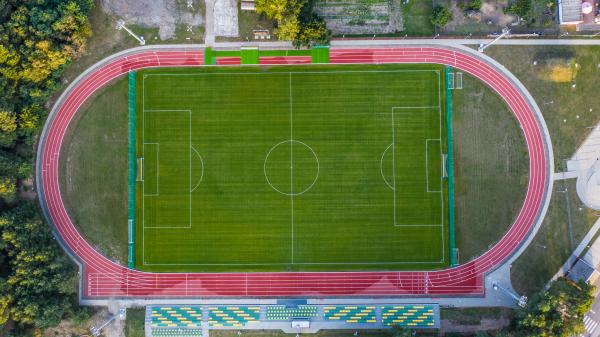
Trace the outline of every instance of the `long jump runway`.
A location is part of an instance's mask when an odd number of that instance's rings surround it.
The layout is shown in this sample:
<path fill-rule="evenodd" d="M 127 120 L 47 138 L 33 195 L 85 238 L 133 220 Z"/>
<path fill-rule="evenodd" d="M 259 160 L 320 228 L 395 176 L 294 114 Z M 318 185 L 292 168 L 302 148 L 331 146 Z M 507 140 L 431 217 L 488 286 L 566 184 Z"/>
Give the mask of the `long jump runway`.
<path fill-rule="evenodd" d="M 151 273 L 132 270 L 108 259 L 92 247 L 77 230 L 63 204 L 59 184 L 59 153 L 68 125 L 84 102 L 97 90 L 116 78 L 132 70 L 153 67 L 167 67 L 202 66 L 204 62 L 203 52 L 197 48 L 142 48 L 115 55 L 101 62 L 75 80 L 54 106 L 40 139 L 36 175 L 41 204 L 48 219 L 55 227 L 57 239 L 81 267 L 81 296 L 86 299 L 97 299 L 113 297 L 131 298 L 196 297 L 273 297 L 296 296 L 310 297 L 389 296 L 440 296 L 484 295 L 484 276 L 509 258 L 527 238 L 544 212 L 550 193 L 551 149 L 544 136 L 544 127 L 527 97 L 514 82 L 493 65 L 478 57 L 475 53 L 447 47 L 411 47 L 356 49 L 331 48 L 330 64 L 355 63 L 434 63 L 448 65 L 473 75 L 495 90 L 506 102 L 523 130 L 529 154 L 529 181 L 524 202 L 510 229 L 491 249 L 479 257 L 460 266 L 435 271 L 401 272 L 299 272 L 264 273 Z M 272 64 L 287 63 L 279 57 Z M 292 58 L 289 63 L 297 61 Z"/>

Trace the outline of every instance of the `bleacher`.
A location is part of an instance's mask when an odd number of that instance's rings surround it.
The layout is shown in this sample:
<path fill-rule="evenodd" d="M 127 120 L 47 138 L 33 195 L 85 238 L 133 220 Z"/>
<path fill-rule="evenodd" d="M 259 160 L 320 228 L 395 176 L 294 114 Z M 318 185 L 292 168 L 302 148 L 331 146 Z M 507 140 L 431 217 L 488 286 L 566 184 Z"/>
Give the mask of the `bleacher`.
<path fill-rule="evenodd" d="M 309 318 L 317 316 L 317 306 L 307 305 L 299 305 L 296 307 L 288 307 L 284 305 L 278 305 L 274 306 L 267 306 L 266 319 L 269 320 L 287 320 L 291 318 Z"/>
<path fill-rule="evenodd" d="M 326 320 L 333 320 L 344 321 L 347 323 L 376 323 L 376 319 L 375 306 L 325 306 L 323 309 L 323 318 Z"/>
<path fill-rule="evenodd" d="M 176 329 L 170 328 L 165 329 L 152 329 L 151 337 L 191 337 L 202 336 L 202 329 L 186 329 L 180 328 Z"/>
<path fill-rule="evenodd" d="M 202 308 L 199 306 L 166 306 L 162 307 L 150 307 L 150 323 L 153 328 L 159 327 L 178 328 L 200 328 L 202 319 Z"/>
<path fill-rule="evenodd" d="M 408 328 L 430 328 L 435 326 L 434 305 L 395 305 L 393 306 L 382 306 L 382 323 L 387 326 L 397 325 Z"/>
<path fill-rule="evenodd" d="M 332 329 L 344 328 L 344 324 L 348 324 L 348 328 L 355 329 L 379 329 L 395 325 L 411 329 L 426 329 L 439 328 L 439 304 L 388 304 L 384 305 L 356 304 L 318 305 L 278 302 L 278 304 L 264 305 L 244 305 L 240 306 L 230 305 L 217 306 L 199 305 L 155 305 L 146 307 L 146 337 L 198 337 L 203 336 L 203 323 L 205 329 L 222 329 L 269 328 L 269 325 L 263 327 L 259 322 L 285 324 L 294 319 L 305 319 L 325 327 L 329 323 Z"/>
<path fill-rule="evenodd" d="M 219 306 L 217 307 L 209 307 L 209 325 L 212 327 L 223 327 L 228 326 L 241 327 L 248 323 L 260 322 L 260 306 Z"/>

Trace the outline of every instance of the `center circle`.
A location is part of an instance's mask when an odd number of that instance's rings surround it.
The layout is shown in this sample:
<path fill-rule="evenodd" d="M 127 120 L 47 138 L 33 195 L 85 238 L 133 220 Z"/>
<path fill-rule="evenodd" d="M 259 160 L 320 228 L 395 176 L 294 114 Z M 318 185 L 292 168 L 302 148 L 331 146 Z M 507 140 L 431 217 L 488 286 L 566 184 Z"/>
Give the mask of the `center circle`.
<path fill-rule="evenodd" d="M 319 174 L 319 161 L 317 155 L 313 149 L 305 143 L 297 140 L 286 140 L 276 144 L 267 153 L 264 163 L 264 173 L 267 183 L 276 191 L 284 195 L 293 196 L 301 195 L 311 189 L 317 181 Z"/>

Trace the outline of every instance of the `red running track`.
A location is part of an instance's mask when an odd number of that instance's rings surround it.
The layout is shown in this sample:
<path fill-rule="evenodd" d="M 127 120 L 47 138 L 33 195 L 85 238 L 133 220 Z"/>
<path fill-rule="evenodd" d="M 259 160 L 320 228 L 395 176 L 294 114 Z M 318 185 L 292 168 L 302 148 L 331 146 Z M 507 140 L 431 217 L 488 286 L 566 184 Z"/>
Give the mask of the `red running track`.
<path fill-rule="evenodd" d="M 501 240 L 482 256 L 463 265 L 438 271 L 398 272 L 295 272 L 269 273 L 151 273 L 132 270 L 111 261 L 93 248 L 78 232 L 65 209 L 59 187 L 59 153 L 68 125 L 84 102 L 96 91 L 112 80 L 132 70 L 151 67 L 180 66 L 202 66 L 204 52 L 191 49 L 164 49 L 132 51 L 128 54 L 114 57 L 78 79 L 55 106 L 42 135 L 38 157 L 37 177 L 43 209 L 55 228 L 62 245 L 82 266 L 82 297 L 89 299 L 111 297 L 222 297 L 345 296 L 387 296 L 410 295 L 432 296 L 445 295 L 484 295 L 484 274 L 492 270 L 508 258 L 519 246 L 531 231 L 541 214 L 548 191 L 550 165 L 547 157 L 549 152 L 543 136 L 543 130 L 526 98 L 516 85 L 498 70 L 470 53 L 442 47 L 405 47 L 389 49 L 331 49 L 330 63 L 436 63 L 453 66 L 478 78 L 500 94 L 511 109 L 523 130 L 530 158 L 529 167 L 529 181 L 524 202 L 513 224 Z M 298 62 L 298 59 L 277 58 L 261 59 L 261 63 L 281 64 Z"/>

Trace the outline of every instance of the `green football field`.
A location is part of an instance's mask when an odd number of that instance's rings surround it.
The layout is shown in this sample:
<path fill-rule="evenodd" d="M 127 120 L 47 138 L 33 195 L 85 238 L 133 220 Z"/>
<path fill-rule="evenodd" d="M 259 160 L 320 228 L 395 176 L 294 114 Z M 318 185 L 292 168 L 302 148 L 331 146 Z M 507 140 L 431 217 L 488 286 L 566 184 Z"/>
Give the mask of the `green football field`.
<path fill-rule="evenodd" d="M 443 158 L 446 151 L 444 120 L 444 70 L 440 65 L 412 65 L 165 68 L 144 70 L 136 74 L 136 159 L 137 168 L 135 238 L 136 268 L 151 271 L 271 271 L 380 270 L 433 269 L 448 266 L 447 182 L 443 175 Z"/>

